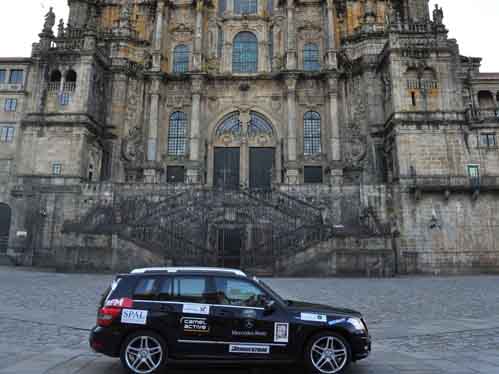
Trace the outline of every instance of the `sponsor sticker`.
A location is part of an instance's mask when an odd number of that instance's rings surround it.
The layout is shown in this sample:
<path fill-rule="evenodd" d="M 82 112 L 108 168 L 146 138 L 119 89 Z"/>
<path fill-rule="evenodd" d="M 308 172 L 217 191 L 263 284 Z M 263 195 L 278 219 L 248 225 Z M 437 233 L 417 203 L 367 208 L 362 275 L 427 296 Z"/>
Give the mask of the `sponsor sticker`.
<path fill-rule="evenodd" d="M 185 317 L 181 319 L 181 323 L 185 332 L 207 333 L 210 331 L 209 326 L 206 319 L 204 318 L 195 318 Z"/>
<path fill-rule="evenodd" d="M 122 323 L 135 324 L 145 325 L 147 320 L 148 311 L 146 310 L 127 309 L 123 309 L 122 311 L 121 320 Z"/>
<path fill-rule="evenodd" d="M 209 315 L 210 311 L 210 306 L 205 304 L 184 304 L 183 307 L 183 313 L 194 314 Z"/>
<path fill-rule="evenodd" d="M 317 322 L 326 323 L 327 321 L 327 316 L 323 314 L 309 313 L 302 313 L 301 312 L 300 319 L 304 321 Z"/>
<path fill-rule="evenodd" d="M 278 322 L 274 324 L 274 340 L 275 342 L 284 343 L 288 343 L 289 341 L 289 323 L 280 323 Z"/>
<path fill-rule="evenodd" d="M 270 352 L 270 346 L 248 345 L 241 345 L 231 344 L 229 347 L 229 352 L 231 353 L 256 354 L 269 354 Z"/>
<path fill-rule="evenodd" d="M 267 332 L 263 331 L 244 331 L 232 330 L 232 335 L 235 336 L 242 336 L 261 337 L 265 337 L 268 335 Z"/>

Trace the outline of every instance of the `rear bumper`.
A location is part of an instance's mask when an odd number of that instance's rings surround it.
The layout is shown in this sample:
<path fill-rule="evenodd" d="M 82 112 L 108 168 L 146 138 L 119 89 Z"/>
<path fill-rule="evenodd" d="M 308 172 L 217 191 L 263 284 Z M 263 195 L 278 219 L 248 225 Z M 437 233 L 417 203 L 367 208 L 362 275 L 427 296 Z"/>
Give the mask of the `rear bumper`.
<path fill-rule="evenodd" d="M 371 351 L 371 338 L 368 334 L 367 336 L 354 336 L 351 341 L 352 345 L 352 357 L 353 361 L 357 361 L 368 357 Z"/>
<path fill-rule="evenodd" d="M 107 328 L 96 326 L 90 332 L 89 340 L 89 344 L 92 350 L 96 352 L 101 353 L 108 356 L 115 357 L 119 357 L 120 353 L 122 337 L 119 332 L 115 331 L 111 328 Z"/>

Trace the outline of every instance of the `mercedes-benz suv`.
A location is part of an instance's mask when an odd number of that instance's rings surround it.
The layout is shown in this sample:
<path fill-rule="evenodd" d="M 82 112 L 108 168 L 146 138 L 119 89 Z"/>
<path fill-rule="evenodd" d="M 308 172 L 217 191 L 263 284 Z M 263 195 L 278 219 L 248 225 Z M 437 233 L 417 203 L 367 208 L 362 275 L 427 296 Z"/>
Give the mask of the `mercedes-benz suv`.
<path fill-rule="evenodd" d="M 283 299 L 262 281 L 248 276 L 240 270 L 209 268 L 149 268 L 135 270 L 128 274 L 118 275 L 102 298 L 98 311 L 97 324 L 91 331 L 90 344 L 95 351 L 114 357 L 120 357 L 124 367 L 133 373 L 148 374 L 161 372 L 170 364 L 199 362 L 205 364 L 258 365 L 304 363 L 312 373 L 333 374 L 342 372 L 350 362 L 366 358 L 371 350 L 371 342 L 366 324 L 360 313 L 350 310 L 321 305 Z"/>

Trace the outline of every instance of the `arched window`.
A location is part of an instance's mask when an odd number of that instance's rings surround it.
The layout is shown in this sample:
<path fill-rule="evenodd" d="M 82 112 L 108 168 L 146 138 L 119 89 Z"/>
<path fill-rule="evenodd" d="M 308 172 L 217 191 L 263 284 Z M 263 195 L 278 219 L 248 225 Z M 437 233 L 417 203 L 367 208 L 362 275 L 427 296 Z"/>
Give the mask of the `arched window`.
<path fill-rule="evenodd" d="M 65 75 L 65 80 L 63 86 L 63 91 L 71 91 L 69 92 L 75 91 L 76 87 L 77 77 L 77 73 L 73 70 L 68 70 Z"/>
<path fill-rule="evenodd" d="M 478 97 L 479 107 L 482 109 L 490 109 L 495 108 L 495 105 L 493 96 L 492 92 L 488 91 L 479 91 L 478 93 Z"/>
<path fill-rule="evenodd" d="M 183 112 L 174 112 L 170 117 L 169 125 L 168 138 L 168 155 L 175 156 L 180 156 L 185 155 L 186 147 L 187 121 L 187 115 Z"/>
<path fill-rule="evenodd" d="M 248 137 L 252 137 L 260 135 L 267 135 L 272 136 L 274 131 L 272 126 L 270 122 L 263 116 L 257 112 L 251 111 L 250 114 L 250 121 L 247 128 Z M 237 136 L 241 135 L 242 128 L 240 120 L 240 112 L 232 112 L 224 118 L 217 128 L 216 133 L 218 137 L 228 134 Z"/>
<path fill-rule="evenodd" d="M 60 71 L 59 70 L 55 70 L 51 72 L 50 78 L 50 82 L 54 83 L 56 82 L 60 82 L 62 78 L 62 75 Z"/>
<path fill-rule="evenodd" d="M 73 70 L 68 70 L 66 73 L 65 81 L 67 82 L 71 82 L 76 83 L 77 79 L 77 73 Z"/>
<path fill-rule="evenodd" d="M 304 155 L 313 155 L 321 153 L 321 118 L 319 113 L 312 111 L 310 111 L 304 114 Z"/>
<path fill-rule="evenodd" d="M 189 65 L 189 47 L 186 45 L 181 44 L 183 45 L 177 45 L 174 50 L 173 55 L 173 72 L 176 73 L 184 73 L 188 71 Z"/>
<path fill-rule="evenodd" d="M 304 47 L 303 51 L 304 71 L 319 71 L 321 67 L 320 65 L 319 52 L 319 48 L 317 44 L 313 43 L 307 43 Z"/>
<path fill-rule="evenodd" d="M 232 63 L 233 73 L 252 73 L 257 72 L 258 60 L 258 41 L 255 35 L 250 32 L 241 32 L 234 37 Z"/>
<path fill-rule="evenodd" d="M 235 13 L 238 14 L 253 14 L 257 13 L 257 7 L 258 9 L 257 0 L 234 0 L 234 5 Z"/>

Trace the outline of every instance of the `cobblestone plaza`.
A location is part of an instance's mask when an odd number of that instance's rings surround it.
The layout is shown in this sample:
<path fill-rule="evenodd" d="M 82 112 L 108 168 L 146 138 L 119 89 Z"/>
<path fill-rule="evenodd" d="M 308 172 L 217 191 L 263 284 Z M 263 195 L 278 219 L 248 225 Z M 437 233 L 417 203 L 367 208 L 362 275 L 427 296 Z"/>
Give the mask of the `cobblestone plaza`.
<path fill-rule="evenodd" d="M 334 305 L 354 308 L 364 313 L 374 340 L 373 353 L 368 359 L 350 367 L 348 374 L 499 374 L 499 294 L 497 290 L 498 276 L 477 277 L 446 277 L 442 278 L 406 277 L 391 279 L 367 279 L 345 278 L 323 279 L 268 279 L 269 283 L 283 296 Z M 21 270 L 0 267 L 0 374 L 112 374 L 123 373 L 118 360 L 109 359 L 91 352 L 87 341 L 90 328 L 95 324 L 96 306 L 100 295 L 113 277 L 108 275 L 69 274 Z M 173 370 L 172 373 L 235 374 L 249 374 L 249 369 L 198 369 Z M 301 373 L 300 369 L 254 369 L 255 373 Z"/>

